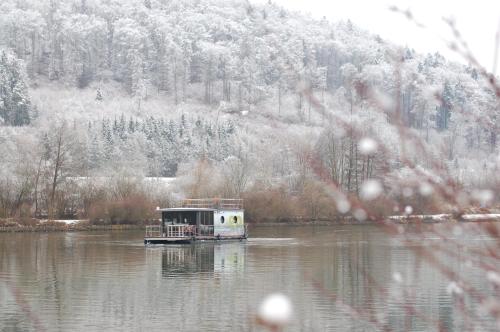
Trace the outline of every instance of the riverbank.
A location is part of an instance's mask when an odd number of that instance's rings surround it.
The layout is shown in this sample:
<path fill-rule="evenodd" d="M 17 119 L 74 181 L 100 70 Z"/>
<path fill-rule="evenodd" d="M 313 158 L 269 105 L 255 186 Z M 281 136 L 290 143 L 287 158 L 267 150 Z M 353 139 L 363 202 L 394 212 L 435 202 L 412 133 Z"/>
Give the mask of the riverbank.
<path fill-rule="evenodd" d="M 146 224 L 153 224 L 154 222 L 134 224 L 121 224 L 105 225 L 93 224 L 86 220 L 52 220 L 54 221 L 32 219 L 26 224 L 9 219 L 10 220 L 0 220 L 0 232 L 66 232 L 89 231 L 114 231 L 137 230 L 144 230 Z M 500 222 L 500 214 L 465 214 L 460 216 L 456 216 L 451 214 L 437 214 L 434 215 L 387 216 L 386 221 L 393 222 L 399 224 L 409 224 L 424 223 L 428 224 L 452 222 Z M 282 221 L 268 222 L 247 222 L 252 226 L 278 227 L 285 226 L 305 226 L 309 225 L 320 226 L 343 225 L 370 225 L 377 224 L 377 221 L 369 220 L 359 221 L 352 217 L 348 216 L 330 220 L 310 220 L 298 219 Z"/>
<path fill-rule="evenodd" d="M 386 217 L 385 222 L 391 222 L 399 224 L 409 224 L 424 223 L 428 224 L 454 222 L 500 222 L 500 214 L 465 214 L 458 216 L 451 214 L 422 215 L 396 216 L 390 216 Z M 346 217 L 339 218 L 332 220 L 299 220 L 301 219 L 283 221 L 269 222 L 263 222 L 251 223 L 254 225 L 270 227 L 275 226 L 298 226 L 311 225 L 320 226 L 341 225 L 372 225 L 380 223 L 382 221 L 366 220 L 361 221 L 349 216 Z"/>
<path fill-rule="evenodd" d="M 87 220 L 74 220 L 48 221 L 36 220 L 32 221 L 28 224 L 21 224 L 11 220 L 7 221 L 3 220 L 0 224 L 0 232 L 66 232 L 89 231 L 114 231 L 137 230 L 141 230 L 145 229 L 145 224 L 126 224 L 100 225 L 92 224 Z"/>

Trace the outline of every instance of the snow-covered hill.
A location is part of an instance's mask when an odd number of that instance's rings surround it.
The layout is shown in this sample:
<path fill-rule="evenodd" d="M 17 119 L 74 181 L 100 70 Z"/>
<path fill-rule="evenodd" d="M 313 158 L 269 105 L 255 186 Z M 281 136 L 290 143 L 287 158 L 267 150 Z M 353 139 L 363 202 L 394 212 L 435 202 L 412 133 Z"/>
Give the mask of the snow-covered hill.
<path fill-rule="evenodd" d="M 443 183 L 449 178 L 467 185 L 491 186 L 497 170 L 498 100 L 489 83 L 472 67 L 449 62 L 438 54 L 419 55 L 410 49 L 391 44 L 350 23 L 316 20 L 273 4 L 253 5 L 246 1 L 204 0 L 60 0 L 4 0 L 0 5 L 0 43 L 8 59 L 2 62 L 4 94 L 0 112 L 1 168 L 5 178 L 18 171 L 23 160 L 29 160 L 35 170 L 53 166 L 57 143 L 64 139 L 66 151 L 62 176 L 106 175 L 119 171 L 148 176 L 174 176 L 182 166 L 203 158 L 223 167 L 233 167 L 235 158 L 251 183 L 284 184 L 293 192 L 302 191 L 305 179 L 312 178 L 311 159 L 322 167 L 329 178 L 347 192 L 359 193 L 361 183 L 368 178 L 381 178 L 395 195 L 403 189 L 390 185 L 402 179 L 409 180 L 421 169 Z M 370 137 L 381 146 L 375 155 L 364 155 L 357 145 L 361 137 Z M 29 108 L 29 125 L 24 117 L 14 117 Z"/>

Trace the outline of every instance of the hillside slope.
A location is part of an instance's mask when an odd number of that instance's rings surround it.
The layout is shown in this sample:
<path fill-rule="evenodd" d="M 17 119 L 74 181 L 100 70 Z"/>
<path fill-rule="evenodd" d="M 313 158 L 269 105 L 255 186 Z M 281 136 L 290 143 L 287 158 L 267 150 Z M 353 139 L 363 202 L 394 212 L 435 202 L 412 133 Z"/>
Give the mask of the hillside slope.
<path fill-rule="evenodd" d="M 310 18 L 269 3 L 259 6 L 243 1 L 204 0 L 133 0 L 113 1 L 95 0 L 69 1 L 29 0 L 25 1 L 5 0 L 0 5 L 0 41 L 10 59 L 2 68 L 21 68 L 29 97 L 29 120 L 17 123 L 4 116 L 0 134 L 3 177 L 15 173 L 22 159 L 52 167 L 55 144 L 65 138 L 68 164 L 61 176 L 104 175 L 121 171 L 148 176 L 175 176 L 184 165 L 204 158 L 223 168 L 236 159 L 251 183 L 284 184 L 293 192 L 303 190 L 304 179 L 312 177 L 309 161 L 313 158 L 344 191 L 358 194 L 363 180 L 380 177 L 388 187 L 395 179 L 410 178 L 416 169 L 423 169 L 440 182 L 450 178 L 469 185 L 488 186 L 497 169 L 498 101 L 489 85 L 474 68 L 448 62 L 440 54 L 424 55 L 389 43 L 347 22 L 334 23 Z M 375 156 L 363 155 L 358 143 L 362 137 L 369 137 L 384 145 Z"/>

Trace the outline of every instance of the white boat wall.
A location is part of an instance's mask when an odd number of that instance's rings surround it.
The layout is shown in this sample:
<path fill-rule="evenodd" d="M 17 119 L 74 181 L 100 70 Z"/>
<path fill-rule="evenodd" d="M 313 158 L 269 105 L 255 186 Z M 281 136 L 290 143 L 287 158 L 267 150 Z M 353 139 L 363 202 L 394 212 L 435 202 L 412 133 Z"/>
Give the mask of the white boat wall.
<path fill-rule="evenodd" d="M 222 237 L 230 236 L 232 237 L 243 236 L 245 235 L 244 214 L 242 210 L 219 210 L 214 212 L 214 235 Z"/>

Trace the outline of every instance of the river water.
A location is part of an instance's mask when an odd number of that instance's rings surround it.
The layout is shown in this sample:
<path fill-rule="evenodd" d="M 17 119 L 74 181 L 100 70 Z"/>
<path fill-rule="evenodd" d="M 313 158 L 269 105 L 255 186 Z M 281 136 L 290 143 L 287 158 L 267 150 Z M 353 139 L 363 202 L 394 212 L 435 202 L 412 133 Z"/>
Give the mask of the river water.
<path fill-rule="evenodd" d="M 459 331 L 473 327 L 479 330 L 494 330 L 495 324 L 480 308 L 480 297 L 490 295 L 495 291 L 485 278 L 485 271 L 476 266 L 490 263 L 487 258 L 478 258 L 474 251 L 492 245 L 498 246 L 498 240 L 477 232 L 454 231 L 447 242 L 434 232 L 417 232 L 410 227 L 400 228 L 400 234 L 390 235 L 377 226 L 350 226 L 252 227 L 248 241 L 237 242 L 145 247 L 142 241 L 143 232 L 101 232 L 0 234 L 0 331 L 120 331 L 263 331 L 254 321 L 258 306 L 266 295 L 277 292 L 287 295 L 292 300 L 294 315 L 285 331 L 342 331 L 403 330 L 426 331 L 439 329 Z M 449 280 L 458 276 L 462 283 L 474 288 L 474 297 Z M 425 251 L 436 252 L 441 246 L 448 251 L 439 255 L 439 264 L 427 257 Z M 404 242 L 413 231 L 416 235 L 412 243 Z"/>

